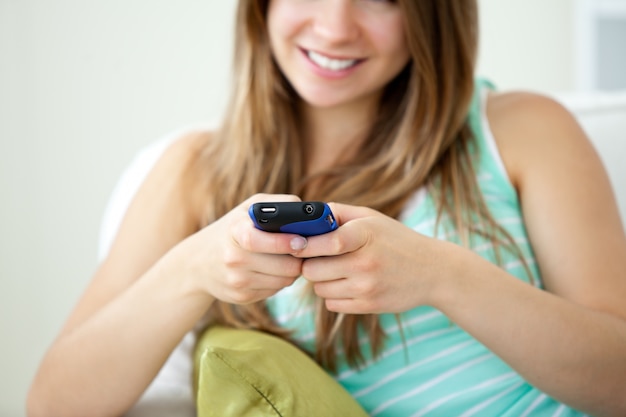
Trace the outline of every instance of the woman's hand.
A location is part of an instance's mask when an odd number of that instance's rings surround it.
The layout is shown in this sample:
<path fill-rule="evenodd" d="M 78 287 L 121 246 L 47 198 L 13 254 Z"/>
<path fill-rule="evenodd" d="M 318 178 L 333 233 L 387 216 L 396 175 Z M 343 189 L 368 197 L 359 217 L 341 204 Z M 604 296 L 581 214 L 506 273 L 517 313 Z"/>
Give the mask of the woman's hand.
<path fill-rule="evenodd" d="M 302 275 L 314 284 L 315 293 L 326 300 L 326 307 L 332 311 L 356 314 L 402 312 L 419 305 L 428 304 L 433 282 L 437 274 L 441 273 L 442 258 L 451 244 L 422 236 L 399 222 L 372 209 L 331 203 L 331 207 L 340 225 L 338 229 L 330 233 L 309 238 L 307 247 L 293 255 L 305 259 L 302 266 Z"/>
<path fill-rule="evenodd" d="M 297 197 L 289 195 L 275 195 L 259 194 L 250 198 L 210 225 L 191 236 L 176 248 L 180 262 L 185 262 L 190 275 L 197 285 L 214 297 L 223 301 L 236 304 L 247 304 L 262 300 L 290 285 L 301 275 L 302 260 L 290 255 L 306 247 L 307 240 L 301 236 L 286 234 L 264 232 L 255 228 L 248 214 L 248 209 L 251 204 L 264 201 L 300 201 Z"/>

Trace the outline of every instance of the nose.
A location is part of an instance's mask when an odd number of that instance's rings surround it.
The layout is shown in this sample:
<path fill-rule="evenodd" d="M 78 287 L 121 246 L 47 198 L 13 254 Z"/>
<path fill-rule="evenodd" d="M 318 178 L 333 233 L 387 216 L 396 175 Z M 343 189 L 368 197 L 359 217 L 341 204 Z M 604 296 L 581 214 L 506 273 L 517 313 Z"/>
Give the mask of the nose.
<path fill-rule="evenodd" d="M 315 34 L 329 43 L 341 43 L 353 41 L 358 37 L 359 29 L 357 18 L 353 4 L 353 0 L 320 0 L 320 6 L 313 22 L 313 30 Z"/>

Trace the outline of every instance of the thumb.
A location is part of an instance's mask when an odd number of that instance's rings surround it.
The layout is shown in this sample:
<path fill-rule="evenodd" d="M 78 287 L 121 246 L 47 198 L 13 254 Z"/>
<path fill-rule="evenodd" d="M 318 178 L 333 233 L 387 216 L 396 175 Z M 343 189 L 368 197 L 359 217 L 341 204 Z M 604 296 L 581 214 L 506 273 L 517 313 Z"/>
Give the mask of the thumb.
<path fill-rule="evenodd" d="M 361 206 L 356 206 L 339 203 L 330 202 L 328 204 L 335 217 L 336 220 L 340 226 L 353 220 L 366 217 L 374 216 L 378 214 L 378 212 L 370 208 Z"/>

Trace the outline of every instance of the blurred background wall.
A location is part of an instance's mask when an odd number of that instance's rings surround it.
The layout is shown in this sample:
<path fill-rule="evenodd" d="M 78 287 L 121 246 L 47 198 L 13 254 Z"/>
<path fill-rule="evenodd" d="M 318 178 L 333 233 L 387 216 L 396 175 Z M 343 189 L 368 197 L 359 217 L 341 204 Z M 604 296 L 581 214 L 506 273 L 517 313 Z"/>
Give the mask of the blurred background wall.
<path fill-rule="evenodd" d="M 23 416 L 26 391 L 40 359 L 85 286 L 96 265 L 96 247 L 99 222 L 108 197 L 118 177 L 137 150 L 170 131 L 189 124 L 216 120 L 223 106 L 228 80 L 234 1 L 60 0 L 0 0 L 0 339 L 0 416 Z M 521 88 L 547 92 L 568 91 L 580 88 L 576 66 L 578 3 L 572 0 L 480 0 L 482 35 L 478 72 L 492 79 L 501 89 Z"/>

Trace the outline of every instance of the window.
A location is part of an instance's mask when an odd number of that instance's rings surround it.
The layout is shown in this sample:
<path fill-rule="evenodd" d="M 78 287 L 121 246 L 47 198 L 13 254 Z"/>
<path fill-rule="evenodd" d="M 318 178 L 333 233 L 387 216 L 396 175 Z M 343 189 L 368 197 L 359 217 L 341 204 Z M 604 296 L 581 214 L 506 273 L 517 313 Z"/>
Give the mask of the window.
<path fill-rule="evenodd" d="M 626 90 L 626 0 L 578 0 L 577 7 L 576 41 L 577 49 L 577 82 L 579 90 Z"/>

